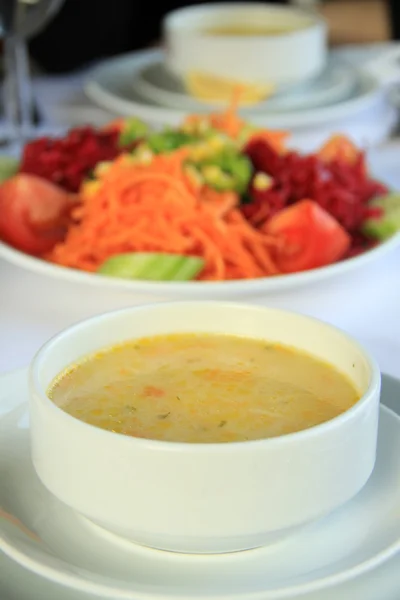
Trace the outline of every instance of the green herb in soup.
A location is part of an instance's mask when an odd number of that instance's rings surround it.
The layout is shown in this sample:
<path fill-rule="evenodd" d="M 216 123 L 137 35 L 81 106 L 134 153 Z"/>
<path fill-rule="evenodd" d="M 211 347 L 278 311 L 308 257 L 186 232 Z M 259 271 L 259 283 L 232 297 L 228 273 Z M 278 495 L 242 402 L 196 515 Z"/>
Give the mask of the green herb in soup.
<path fill-rule="evenodd" d="M 264 341 L 226 335 L 184 334 L 172 334 L 134 340 L 99 352 L 72 366 L 58 376 L 48 390 L 49 397 L 61 408 L 76 418 L 98 427 L 130 436 L 175 442 L 208 443 L 235 442 L 273 437 L 309 428 L 333 418 L 349 408 L 359 399 L 359 394 L 347 378 L 329 365 L 295 349 Z"/>

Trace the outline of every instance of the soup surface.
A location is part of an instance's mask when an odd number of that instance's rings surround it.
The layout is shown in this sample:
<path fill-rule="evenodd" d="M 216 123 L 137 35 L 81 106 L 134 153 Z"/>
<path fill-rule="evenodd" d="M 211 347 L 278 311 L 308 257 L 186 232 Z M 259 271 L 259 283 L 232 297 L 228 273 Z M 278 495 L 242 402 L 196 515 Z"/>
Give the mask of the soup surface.
<path fill-rule="evenodd" d="M 283 35 L 306 27 L 296 24 L 295 26 L 291 24 L 277 24 L 271 23 L 267 24 L 263 23 L 258 24 L 256 23 L 239 23 L 237 24 L 216 26 L 207 28 L 205 32 L 210 35 L 227 36 L 245 36 L 249 37 L 256 36 L 266 36 Z"/>
<path fill-rule="evenodd" d="M 70 367 L 56 378 L 48 390 L 49 397 L 61 408 L 76 418 L 101 428 L 136 437 L 179 442 L 216 443 L 262 439 L 305 429 L 333 418 L 349 408 L 359 399 L 359 394 L 348 379 L 329 365 L 295 349 L 264 341 L 225 335 L 174 334 L 139 339 L 103 350 Z"/>

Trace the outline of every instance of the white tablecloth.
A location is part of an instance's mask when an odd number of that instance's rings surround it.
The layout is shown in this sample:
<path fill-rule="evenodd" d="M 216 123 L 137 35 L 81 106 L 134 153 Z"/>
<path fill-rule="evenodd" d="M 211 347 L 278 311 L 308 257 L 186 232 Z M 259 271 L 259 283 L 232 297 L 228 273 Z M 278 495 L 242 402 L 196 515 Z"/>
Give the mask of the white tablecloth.
<path fill-rule="evenodd" d="M 345 329 L 357 337 L 375 354 L 383 371 L 400 378 L 400 248 L 378 262 L 346 276 L 304 289 L 281 295 L 277 294 L 261 300 L 266 304 L 300 311 L 326 320 Z M 68 325 L 87 316 L 107 310 L 129 305 L 142 301 L 130 293 L 106 291 L 84 287 L 33 274 L 0 260 L 0 373 L 26 365 L 41 344 L 58 331 Z M 54 587 L 31 581 L 32 577 L 3 559 L 0 562 L 0 581 L 7 568 L 7 584 L 3 595 L 0 583 L 0 593 L 1 600 L 44 600 L 64 599 L 64 592 L 55 592 Z M 376 150 L 371 157 L 375 170 L 400 190 L 400 143 L 392 143 L 384 148 Z M 356 600 L 394 600 L 400 598 L 400 581 L 383 569 L 376 575 L 380 580 L 382 595 L 370 596 L 367 589 L 328 595 L 329 600 L 338 598 Z M 46 100 L 46 91 L 52 90 L 51 98 L 54 103 L 68 92 L 79 93 L 79 79 L 66 77 L 55 80 L 44 80 L 38 87 L 42 102 Z M 22 581 L 31 582 L 33 595 L 23 595 Z M 47 107 L 50 113 L 50 101 Z"/>

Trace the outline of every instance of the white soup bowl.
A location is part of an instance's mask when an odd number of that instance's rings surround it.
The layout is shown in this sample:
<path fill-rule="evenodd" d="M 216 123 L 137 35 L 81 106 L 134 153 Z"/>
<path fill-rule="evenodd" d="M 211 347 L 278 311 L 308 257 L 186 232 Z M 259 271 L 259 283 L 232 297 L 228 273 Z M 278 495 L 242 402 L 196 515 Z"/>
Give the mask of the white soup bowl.
<path fill-rule="evenodd" d="M 145 546 L 188 553 L 218 553 L 243 550 L 265 545 L 292 534 L 301 526 L 327 515 L 356 495 L 367 482 L 375 464 L 380 394 L 380 372 L 375 362 L 358 343 L 336 328 L 307 316 L 269 308 L 221 302 L 193 302 L 189 301 L 136 306 L 90 318 L 59 333 L 39 350 L 30 367 L 30 404 L 32 457 L 35 469 L 42 482 L 57 498 L 88 519 L 108 531 Z M 94 427 L 67 414 L 49 399 L 46 392 L 53 379 L 69 365 L 98 350 L 133 338 L 179 332 L 202 332 L 250 337 L 289 345 L 329 363 L 350 378 L 360 393 L 360 400 L 351 408 L 334 419 L 309 429 L 275 438 L 244 442 L 201 444 L 178 443 L 135 438 Z"/>
<path fill-rule="evenodd" d="M 231 80 L 236 80 L 252 84 L 272 84 L 278 90 L 299 83 L 316 76 L 325 68 L 327 57 L 327 28 L 324 20 L 317 16 L 301 9 L 260 3 L 248 3 L 218 4 L 200 5 L 175 10 L 167 14 L 163 22 L 163 39 L 166 49 L 166 66 L 174 74 L 183 78 L 195 71 Z M 287 32 L 271 35 L 266 34 L 250 35 L 227 34 L 213 33 L 213 28 L 233 27 L 244 24 L 248 25 L 290 28 Z"/>

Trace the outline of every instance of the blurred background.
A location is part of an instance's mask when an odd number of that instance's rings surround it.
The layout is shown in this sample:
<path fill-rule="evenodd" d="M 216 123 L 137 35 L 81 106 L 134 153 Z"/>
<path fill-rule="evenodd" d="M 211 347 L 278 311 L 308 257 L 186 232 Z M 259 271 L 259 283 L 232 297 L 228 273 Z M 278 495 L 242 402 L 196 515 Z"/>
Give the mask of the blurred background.
<path fill-rule="evenodd" d="M 92 61 L 120 53 L 140 49 L 159 42 L 161 35 L 161 22 L 166 13 L 179 7 L 195 4 L 190 2 L 147 0 L 145 4 L 124 0 L 115 0 L 111 3 L 107 0 L 64 0 L 58 12 L 42 31 L 32 37 L 29 45 L 30 53 L 38 69 L 50 73 L 59 73 L 77 69 Z M 326 18 L 329 26 L 331 45 L 382 42 L 397 38 L 400 33 L 400 8 L 398 0 L 302 0 L 284 1 L 275 0 L 275 4 L 291 4 L 317 11 Z M 39 11 L 41 5 L 51 4 L 51 0 L 30 1 L 26 4 L 36 5 Z M 17 4 L 15 0 L 3 0 L 0 6 Z"/>
<path fill-rule="evenodd" d="M 124 0 L 9 0 L 0 0 L 0 14 L 3 39 L 1 46 L 1 66 L 2 80 L 6 83 L 3 95 L 3 121 L 0 125 L 3 140 L 15 135 L 15 127 L 22 129 L 26 138 L 39 133 L 37 127 L 57 129 L 87 123 L 98 125 L 120 114 L 120 105 L 93 101 L 93 94 L 86 94 L 85 84 L 94 66 L 109 58 L 162 45 L 162 20 L 169 11 L 196 3 L 188 2 L 147 0 L 145 4 Z M 359 67 L 367 65 L 396 48 L 400 33 L 400 6 L 397 0 L 277 0 L 268 3 L 296 5 L 321 15 L 328 24 L 330 49 Z M 397 131 L 397 104 L 392 102 L 396 97 L 400 68 L 400 61 L 392 74 L 381 82 L 387 93 L 389 82 L 391 104 L 382 117 L 380 130 L 369 114 L 365 116 L 372 130 L 363 125 L 363 133 L 348 131 L 346 114 L 341 125 L 358 143 L 375 144 Z M 139 91 L 126 92 L 126 86 L 120 95 L 125 102 L 129 93 L 132 113 L 141 103 L 148 108 L 151 104 L 148 98 L 138 100 Z M 298 130 L 301 125 L 301 114 L 292 128 L 290 120 L 282 122 L 285 127 Z M 305 114 L 302 126 L 312 135 L 315 123 L 307 121 Z M 321 135 L 309 143 L 312 147 L 330 131 L 321 130 Z M 28 68 L 33 78 L 33 92 L 30 86 Z M 303 137 L 295 136 L 302 144 Z M 157 111 L 161 102 L 155 102 Z M 159 115 L 154 111 L 155 121 Z"/>

